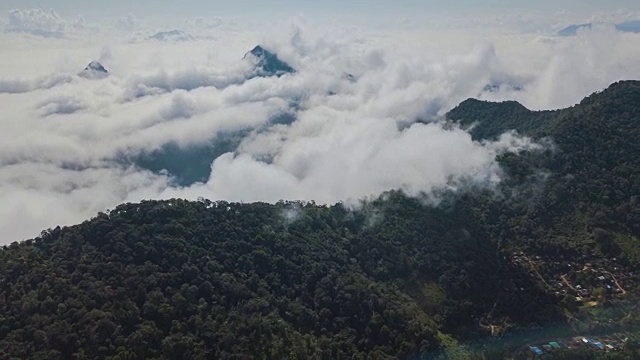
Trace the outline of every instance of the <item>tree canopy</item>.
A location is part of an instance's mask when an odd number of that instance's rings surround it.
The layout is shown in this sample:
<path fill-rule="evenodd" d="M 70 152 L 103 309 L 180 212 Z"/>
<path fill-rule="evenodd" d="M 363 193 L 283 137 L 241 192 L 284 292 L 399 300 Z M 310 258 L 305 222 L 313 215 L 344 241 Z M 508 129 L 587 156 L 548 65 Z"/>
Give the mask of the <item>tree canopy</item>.
<path fill-rule="evenodd" d="M 252 358 L 265 359 L 416 358 L 471 358 L 476 355 L 464 344 L 492 335 L 495 328 L 486 324 L 500 321 L 513 331 L 567 323 L 568 304 L 542 287 L 536 274 L 514 263 L 510 256 L 516 249 L 532 256 L 550 254 L 567 259 L 583 256 L 620 257 L 631 270 L 640 268 L 640 82 L 620 82 L 569 109 L 534 113 L 514 102 L 495 104 L 468 99 L 448 115 L 449 121 L 474 128 L 469 130 L 479 142 L 513 129 L 545 145 L 539 149 L 499 156 L 504 179 L 496 189 L 470 183 L 456 191 L 442 190 L 427 197 L 410 197 L 396 190 L 354 207 L 283 201 L 276 204 L 172 200 L 122 204 L 79 225 L 46 230 L 36 239 L 13 243 L 0 249 L 0 358 L 59 359 L 197 359 Z"/>

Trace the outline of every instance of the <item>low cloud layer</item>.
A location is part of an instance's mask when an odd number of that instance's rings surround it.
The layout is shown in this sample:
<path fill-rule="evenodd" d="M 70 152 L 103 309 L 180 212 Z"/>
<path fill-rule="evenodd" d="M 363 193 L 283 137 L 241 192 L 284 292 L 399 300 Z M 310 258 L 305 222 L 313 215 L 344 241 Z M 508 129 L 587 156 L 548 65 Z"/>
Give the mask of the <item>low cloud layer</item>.
<path fill-rule="evenodd" d="M 620 79 L 640 78 L 640 35 L 623 34 L 610 28 L 587 29 L 570 38 L 520 34 L 498 34 L 487 39 L 449 31 L 410 31 L 399 29 L 382 32 L 358 28 L 332 28 L 297 20 L 291 25 L 258 32 L 237 27 L 199 26 L 208 33 L 199 34 L 193 26 L 191 41 L 163 42 L 144 37 L 134 42 L 107 36 L 45 39 L 12 32 L 1 36 L 0 66 L 11 71 L 0 73 L 0 196 L 0 244 L 31 237 L 50 227 L 76 223 L 123 202 L 172 197 L 220 199 L 242 201 L 313 200 L 324 203 L 357 199 L 400 188 L 411 194 L 431 191 L 435 187 L 455 187 L 462 178 L 491 186 L 500 180 L 501 172 L 495 161 L 496 154 L 538 146 L 512 132 L 493 142 L 475 143 L 465 130 L 443 126 L 442 115 L 468 97 L 496 100 L 516 99 L 531 109 L 564 108 Z M 295 74 L 269 77 L 252 77 L 252 65 L 241 57 L 259 42 L 297 70 Z M 53 33 L 66 30 L 54 13 L 22 11 L 7 26 L 25 33 L 45 31 Z M 87 79 L 77 75 L 92 60 L 99 60 L 110 72 L 104 79 Z M 178 181 L 183 174 L 171 172 L 203 165 L 205 177 L 197 181 Z M 120 26 L 137 28 L 140 22 L 132 16 Z"/>

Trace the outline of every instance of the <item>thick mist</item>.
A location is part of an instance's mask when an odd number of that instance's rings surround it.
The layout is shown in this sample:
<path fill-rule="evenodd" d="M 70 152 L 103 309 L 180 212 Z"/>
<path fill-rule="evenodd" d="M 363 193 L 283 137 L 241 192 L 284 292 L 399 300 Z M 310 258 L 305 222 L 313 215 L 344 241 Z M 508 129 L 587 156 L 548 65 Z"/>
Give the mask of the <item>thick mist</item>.
<path fill-rule="evenodd" d="M 640 78 L 640 34 L 621 33 L 611 26 L 595 26 L 570 37 L 502 30 L 488 33 L 442 29 L 410 28 L 375 29 L 308 22 L 301 18 L 264 25 L 215 19 L 186 21 L 181 28 L 145 28 L 135 16 L 117 20 L 112 26 L 101 27 L 40 10 L 14 10 L 2 20 L 0 70 L 0 228 L 2 244 L 35 236 L 45 228 L 76 223 L 123 202 L 176 197 L 239 201 L 313 200 L 322 203 L 355 200 L 398 188 L 415 195 L 453 185 L 461 178 L 492 186 L 501 180 L 501 171 L 495 159 L 498 154 L 540 146 L 514 133 L 506 133 L 498 141 L 477 143 L 462 129 L 446 126 L 442 120 L 445 113 L 467 97 L 498 101 L 515 99 L 532 110 L 567 107 L 618 80 Z M 281 76 L 254 76 L 253 63 L 242 57 L 259 43 L 297 70 Z M 110 73 L 102 79 L 78 75 L 90 61 L 99 61 Z M 180 173 L 195 170 L 192 179 Z"/>

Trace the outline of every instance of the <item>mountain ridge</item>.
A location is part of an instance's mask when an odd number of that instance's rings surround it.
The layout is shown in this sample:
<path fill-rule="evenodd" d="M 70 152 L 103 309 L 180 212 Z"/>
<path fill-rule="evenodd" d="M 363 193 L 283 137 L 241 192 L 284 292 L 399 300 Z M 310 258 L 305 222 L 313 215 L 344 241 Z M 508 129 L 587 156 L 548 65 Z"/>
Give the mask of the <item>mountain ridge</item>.
<path fill-rule="evenodd" d="M 475 139 L 484 139 L 495 138 L 506 131 L 514 130 L 524 135 L 538 137 L 543 135 L 545 126 L 551 125 L 552 120 L 562 116 L 579 106 L 587 106 L 598 103 L 600 99 L 608 99 L 618 96 L 628 96 L 629 92 L 634 93 L 640 90 L 640 80 L 626 80 L 614 83 L 601 91 L 597 91 L 581 100 L 578 104 L 564 109 L 532 111 L 516 101 L 493 102 L 470 98 L 465 100 L 446 114 L 446 118 L 465 127 L 475 126 L 469 131 Z"/>
<path fill-rule="evenodd" d="M 468 128 L 477 141 L 492 137 L 501 132 L 515 130 L 538 141 L 548 139 L 552 145 L 498 156 L 502 181 L 493 189 L 471 183 L 457 190 L 441 189 L 432 194 L 438 202 L 392 190 L 355 208 L 309 202 L 250 203 L 172 200 L 122 204 L 78 225 L 45 230 L 40 237 L 0 248 L 0 357 L 44 358 L 107 357 L 126 359 L 233 358 L 445 358 L 470 359 L 510 357 L 523 343 L 500 343 L 502 334 L 528 336 L 532 328 L 559 327 L 573 336 L 575 331 L 612 332 L 616 325 L 640 325 L 640 316 L 633 310 L 640 296 L 640 282 L 620 275 L 640 271 L 640 152 L 640 81 L 622 81 L 588 97 L 575 106 L 561 110 L 534 112 L 514 101 L 501 103 L 466 100 L 448 114 L 448 120 Z M 605 290 L 584 268 L 613 273 L 624 283 L 625 295 Z M 596 295 L 582 302 L 562 282 L 580 284 Z M 469 340 L 497 346 L 474 349 L 464 344 Z M 632 346 L 610 356 L 638 356 Z"/>
<path fill-rule="evenodd" d="M 640 20 L 633 20 L 615 24 L 599 23 L 589 23 L 573 24 L 566 27 L 557 32 L 557 35 L 566 37 L 571 36 L 575 36 L 579 30 L 584 29 L 592 29 L 594 25 L 612 25 L 617 31 L 629 33 L 640 33 Z"/>
<path fill-rule="evenodd" d="M 160 41 L 165 42 L 179 42 L 192 41 L 196 39 L 193 36 L 182 30 L 175 29 L 177 30 L 161 31 L 156 33 L 148 37 L 147 39 Z"/>

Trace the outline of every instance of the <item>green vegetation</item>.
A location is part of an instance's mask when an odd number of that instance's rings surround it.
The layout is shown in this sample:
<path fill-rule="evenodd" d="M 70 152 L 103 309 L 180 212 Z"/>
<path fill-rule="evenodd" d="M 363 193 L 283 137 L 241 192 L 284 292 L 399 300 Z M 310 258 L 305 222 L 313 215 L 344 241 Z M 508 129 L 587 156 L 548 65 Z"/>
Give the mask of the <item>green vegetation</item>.
<path fill-rule="evenodd" d="M 501 237 L 517 246 L 524 247 L 541 252 L 555 252 L 593 253 L 624 256 L 634 267 L 638 265 L 635 254 L 622 251 L 619 242 L 620 238 L 640 235 L 640 175 L 640 141 L 640 81 L 618 82 L 601 93 L 597 93 L 583 100 L 580 104 L 568 109 L 542 112 L 531 112 L 513 103 L 495 104 L 471 100 L 466 101 L 447 115 L 450 119 L 464 126 L 475 125 L 470 131 L 476 139 L 492 138 L 511 129 L 550 145 L 543 149 L 517 154 L 506 154 L 501 157 L 501 164 L 507 175 L 500 189 L 507 198 L 502 217 L 510 226 L 501 221 L 499 228 L 504 234 L 494 232 L 493 237 Z"/>
<path fill-rule="evenodd" d="M 633 236 L 628 236 L 621 234 L 616 234 L 614 238 L 615 244 L 620 248 L 621 252 L 629 261 L 635 265 L 640 265 L 640 241 L 637 237 Z"/>
<path fill-rule="evenodd" d="M 263 204 L 235 204 L 175 200 L 123 205 L 78 226 L 47 231 L 38 239 L 12 245 L 0 252 L 0 315 L 0 347 L 6 355 L 34 358 L 68 358 L 72 356 L 131 358 L 176 358 L 176 353 L 191 357 L 230 357 L 242 354 L 280 358 L 286 355 L 293 358 L 353 356 L 402 357 L 438 350 L 443 340 L 447 352 L 461 350 L 452 339 L 465 339 L 482 334 L 474 319 L 485 315 L 497 300 L 510 305 L 494 311 L 495 315 L 517 319 L 518 323 L 545 325 L 557 316 L 552 300 L 531 283 L 526 292 L 512 292 L 518 274 L 509 268 L 493 242 L 473 226 L 462 204 L 443 209 L 431 208 L 398 193 L 390 193 L 387 199 L 364 205 L 362 211 L 350 212 L 339 205 L 328 207 L 297 203 Z"/>
<path fill-rule="evenodd" d="M 486 353 L 465 344 L 506 331 L 516 334 L 530 329 L 575 322 L 581 311 L 599 318 L 616 310 L 581 306 L 570 297 L 554 296 L 544 278 L 553 275 L 536 264 L 587 259 L 595 264 L 607 264 L 604 259 L 619 257 L 628 271 L 637 271 L 640 228 L 640 83 L 623 81 L 567 110 L 533 113 L 516 103 L 492 104 L 468 100 L 449 114 L 449 120 L 474 127 L 471 131 L 476 139 L 492 138 L 511 128 L 549 145 L 537 150 L 500 156 L 504 177 L 497 190 L 469 184 L 457 192 L 439 191 L 438 204 L 392 191 L 351 211 L 341 205 L 327 206 L 295 202 L 240 204 L 223 202 L 170 200 L 125 204 L 76 226 L 46 230 L 37 238 L 0 249 L 0 358 L 45 359 L 172 359 L 243 358 L 276 359 L 490 358 Z M 608 292 L 594 275 L 577 271 L 565 280 L 596 284 L 595 296 L 603 299 Z M 634 306 L 624 303 L 631 310 L 620 313 L 626 325 L 638 321 Z M 636 296 L 635 288 L 626 288 L 625 301 Z M 518 251 L 518 264 L 511 257 Z"/>

